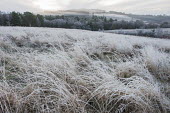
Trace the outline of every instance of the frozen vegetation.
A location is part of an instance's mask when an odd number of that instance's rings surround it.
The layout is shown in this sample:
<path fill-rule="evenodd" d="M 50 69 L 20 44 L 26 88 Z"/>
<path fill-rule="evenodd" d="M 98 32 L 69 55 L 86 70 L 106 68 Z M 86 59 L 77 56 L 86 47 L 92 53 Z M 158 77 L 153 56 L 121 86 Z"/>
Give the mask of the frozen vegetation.
<path fill-rule="evenodd" d="M 122 35 L 97 32 L 78 30 L 55 29 L 49 28 L 38 28 L 6 27 L 0 27 L 0 113 L 131 113 L 170 113 L 170 40 L 162 39 L 156 39 Z"/>
<path fill-rule="evenodd" d="M 161 38 L 165 38 L 170 39 L 170 28 L 158 28 L 154 29 L 126 29 L 112 30 L 107 30 L 103 32 L 109 33 L 113 33 L 120 34 L 129 35 L 144 36 L 150 37 Z"/>

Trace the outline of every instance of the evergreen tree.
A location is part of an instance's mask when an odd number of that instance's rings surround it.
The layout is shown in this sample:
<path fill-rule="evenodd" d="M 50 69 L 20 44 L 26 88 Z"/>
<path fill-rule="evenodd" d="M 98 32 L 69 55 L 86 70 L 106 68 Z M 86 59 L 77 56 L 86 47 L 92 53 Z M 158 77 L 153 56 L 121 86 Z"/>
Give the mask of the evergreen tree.
<path fill-rule="evenodd" d="M 44 17 L 43 16 L 38 14 L 37 17 L 39 21 L 40 27 L 43 27 L 44 25 Z"/>
<path fill-rule="evenodd" d="M 19 15 L 19 13 L 13 12 L 11 14 L 12 18 L 11 16 L 12 20 L 11 18 L 11 25 L 14 26 L 21 26 L 21 19 Z"/>
<path fill-rule="evenodd" d="M 3 15 L 0 11 L 0 26 L 2 26 L 4 22 L 3 21 Z"/>
<path fill-rule="evenodd" d="M 33 14 L 29 12 L 24 12 L 24 23 L 26 26 L 33 27 L 37 25 L 36 22 L 36 16 Z"/>
<path fill-rule="evenodd" d="M 104 18 L 104 22 L 107 22 L 107 18 L 105 16 Z"/>
<path fill-rule="evenodd" d="M 2 25 L 4 26 L 8 26 L 9 24 L 8 25 L 9 21 L 6 14 L 3 14 L 2 17 L 3 22 Z"/>

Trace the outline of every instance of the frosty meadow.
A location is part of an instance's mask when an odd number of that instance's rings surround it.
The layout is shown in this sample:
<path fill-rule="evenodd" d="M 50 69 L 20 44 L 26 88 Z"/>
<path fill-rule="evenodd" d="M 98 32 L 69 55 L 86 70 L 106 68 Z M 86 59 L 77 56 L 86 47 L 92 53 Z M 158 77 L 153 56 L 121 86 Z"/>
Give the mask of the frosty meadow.
<path fill-rule="evenodd" d="M 8 27 L 0 27 L 0 113 L 131 113 L 170 113 L 170 40 L 162 39 L 157 39 L 133 36 L 103 33 L 97 32 L 78 30 L 55 29 L 49 28 L 40 28 Z"/>

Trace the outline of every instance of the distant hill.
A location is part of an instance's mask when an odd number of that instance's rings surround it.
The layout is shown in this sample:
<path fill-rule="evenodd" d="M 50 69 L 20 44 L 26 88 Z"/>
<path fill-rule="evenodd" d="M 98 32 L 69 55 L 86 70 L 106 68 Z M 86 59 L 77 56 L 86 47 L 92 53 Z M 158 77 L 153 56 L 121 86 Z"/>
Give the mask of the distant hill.
<path fill-rule="evenodd" d="M 106 11 L 105 10 L 93 9 L 71 9 L 69 10 L 65 10 L 51 11 L 47 11 L 41 12 L 41 14 L 48 15 L 89 15 L 93 13 L 106 13 Z"/>
<path fill-rule="evenodd" d="M 129 14 L 125 14 L 128 16 L 132 18 L 138 19 L 151 23 L 158 23 L 159 24 L 165 22 L 170 22 L 170 16 L 164 15 L 155 15 L 157 16 L 151 15 L 139 15 Z"/>
<path fill-rule="evenodd" d="M 121 20 L 130 21 L 141 20 L 147 23 L 157 23 L 159 24 L 165 22 L 170 22 L 170 16 L 162 15 L 144 15 L 128 14 L 122 12 L 110 11 L 108 11 L 108 12 L 104 10 L 94 9 L 73 9 L 69 10 L 65 10 L 51 11 L 45 11 L 40 13 L 40 14 L 47 15 L 72 15 L 89 16 L 93 15 L 100 16 L 105 16 L 105 17 L 114 19 Z"/>

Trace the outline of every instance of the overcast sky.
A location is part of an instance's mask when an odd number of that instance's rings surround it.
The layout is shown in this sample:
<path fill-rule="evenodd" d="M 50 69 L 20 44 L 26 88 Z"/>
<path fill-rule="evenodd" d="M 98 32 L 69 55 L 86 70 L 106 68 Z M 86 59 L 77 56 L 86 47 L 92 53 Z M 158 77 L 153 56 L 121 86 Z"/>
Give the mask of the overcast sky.
<path fill-rule="evenodd" d="M 81 8 L 90 9 L 103 9 L 107 11 L 119 11 L 128 13 L 143 14 L 166 14 L 170 15 L 170 0 L 0 0 L 0 10 L 3 11 L 9 12 L 10 11 L 17 11 L 22 12 L 27 11 L 36 12 L 40 12 L 46 10 L 58 10 L 77 9 L 83 9 Z"/>

